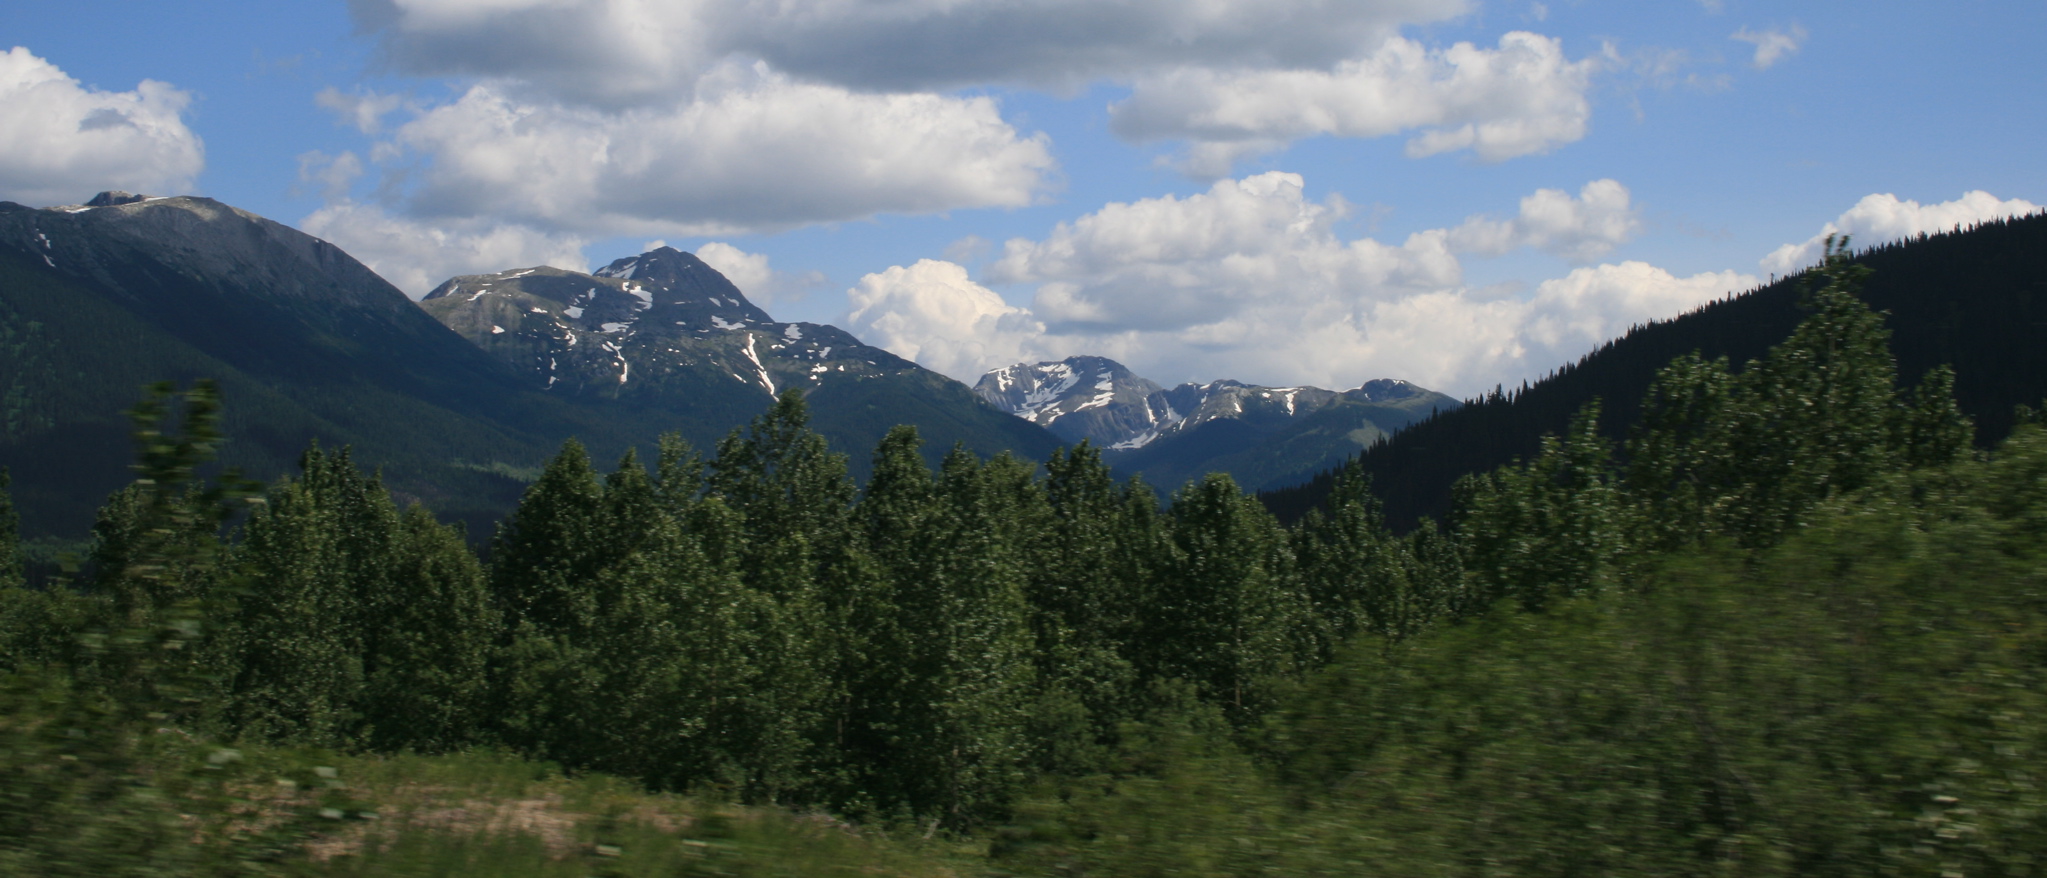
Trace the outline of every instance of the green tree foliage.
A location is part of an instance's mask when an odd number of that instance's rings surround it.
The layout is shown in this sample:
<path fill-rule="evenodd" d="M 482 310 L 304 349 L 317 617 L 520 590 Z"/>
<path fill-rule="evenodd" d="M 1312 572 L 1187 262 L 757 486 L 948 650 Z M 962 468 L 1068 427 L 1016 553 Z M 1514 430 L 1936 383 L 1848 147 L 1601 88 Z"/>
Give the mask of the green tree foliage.
<path fill-rule="evenodd" d="M 209 692 L 207 669 L 197 659 L 224 602 L 212 592 L 235 581 L 214 531 L 240 506 L 246 489 L 232 474 L 204 484 L 196 477 L 218 439 L 218 399 L 204 382 L 181 395 L 159 384 L 133 413 L 140 453 L 137 484 L 115 497 L 118 510 L 101 521 L 118 521 L 119 552 L 102 551 L 93 595 L 74 594 L 63 581 L 35 595 L 32 613 L 20 613 L 26 592 L 13 584 L 0 589 L 0 644 L 10 644 L 9 667 L 0 666 L 0 874 L 51 876 L 230 876 L 271 874 L 277 860 L 301 851 L 321 811 L 341 815 L 332 796 L 284 793 L 266 803 L 263 819 L 251 822 L 250 790 L 325 790 L 311 766 L 267 757 L 260 765 L 210 741 L 199 727 Z M 183 409 L 180 428 L 163 429 L 173 409 Z M 56 640 L 73 641 L 73 649 L 48 648 Z M 43 649 L 16 649 L 40 641 Z"/>
<path fill-rule="evenodd" d="M 1135 719 L 1141 704 L 1136 667 L 1129 650 L 1138 630 L 1141 599 L 1154 579 L 1159 542 L 1151 491 L 1139 481 L 1119 487 L 1096 448 L 1085 442 L 1071 449 L 1055 452 L 1047 463 L 1040 520 L 1023 539 L 1028 564 L 1026 584 L 1040 692 L 1031 710 L 1038 751 L 1034 760 L 1040 770 L 1070 773 L 1094 770 L 1124 722 Z"/>
<path fill-rule="evenodd" d="M 1460 482 L 1453 521 L 1481 601 L 1514 600 L 1527 610 L 1538 611 L 1551 601 L 1596 593 L 1614 576 L 1629 548 L 1631 525 L 1628 506 L 1614 483 L 1609 444 L 1597 430 L 1599 407 L 1595 404 L 1579 414 L 1566 438 L 1545 437 L 1539 455 L 1524 467 L 1509 467 Z"/>
<path fill-rule="evenodd" d="M 489 600 L 486 575 L 457 528 L 441 524 L 422 507 L 414 506 L 402 514 L 388 579 L 390 599 L 372 621 L 366 645 L 360 712 L 366 727 L 366 744 L 375 750 L 444 752 L 478 741 L 487 724 L 489 663 L 498 642 L 499 613 Z"/>
<path fill-rule="evenodd" d="M 1335 646 L 1366 632 L 1396 641 L 1415 634 L 1452 611 L 1455 589 L 1461 580 L 1461 568 L 1443 577 L 1427 563 L 1437 559 L 1417 554 L 1417 545 L 1428 551 L 1439 540 L 1432 526 L 1402 541 L 1388 533 L 1377 499 L 1371 494 L 1368 477 L 1352 470 L 1338 474 L 1325 511 L 1315 510 L 1291 533 L 1306 593 L 1325 634 L 1316 658 L 1326 662 Z"/>
<path fill-rule="evenodd" d="M 1170 526 L 1172 556 L 1146 603 L 1146 617 L 1137 647 L 1143 668 L 1153 679 L 1182 679 L 1193 683 L 1203 697 L 1219 703 L 1233 722 L 1246 725 L 1271 706 L 1288 681 L 1306 669 L 1319 637 L 1310 607 L 1298 584 L 1289 545 L 1278 523 L 1256 501 L 1244 495 L 1226 475 L 1214 474 L 1174 496 Z"/>

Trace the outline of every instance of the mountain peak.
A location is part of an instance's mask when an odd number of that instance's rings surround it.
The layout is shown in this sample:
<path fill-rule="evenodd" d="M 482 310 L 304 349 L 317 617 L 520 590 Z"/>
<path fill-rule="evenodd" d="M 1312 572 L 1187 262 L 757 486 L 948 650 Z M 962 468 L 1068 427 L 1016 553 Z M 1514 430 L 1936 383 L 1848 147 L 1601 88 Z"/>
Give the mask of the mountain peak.
<path fill-rule="evenodd" d="M 702 328 L 724 328 L 747 324 L 765 324 L 775 322 L 766 312 L 749 301 L 739 289 L 714 268 L 693 254 L 663 245 L 635 256 L 618 259 L 592 273 L 593 277 L 618 279 L 651 293 L 670 309 L 681 309 L 672 317 Z"/>
<path fill-rule="evenodd" d="M 1017 364 L 985 373 L 974 390 L 994 406 L 1044 427 L 1071 443 L 1086 439 L 1111 452 L 1135 452 L 1165 438 L 1183 436 L 1215 421 L 1227 422 L 1228 433 L 1241 437 L 1271 434 L 1302 423 L 1319 412 L 1344 404 L 1418 409 L 1423 404 L 1454 405 L 1455 401 L 1400 379 L 1372 379 L 1356 389 L 1341 392 L 1306 386 L 1266 387 L 1223 378 L 1202 384 L 1186 383 L 1167 389 L 1135 374 L 1118 362 L 1100 356 L 1074 356 L 1058 361 Z M 1348 438 L 1344 448 L 1353 451 L 1384 431 L 1379 426 Z M 1405 424 L 1404 414 L 1387 422 Z"/>
<path fill-rule="evenodd" d="M 1167 424 L 1170 412 L 1152 407 L 1147 401 L 1162 390 L 1158 385 L 1137 375 L 1117 361 L 1097 356 L 1076 356 L 1057 361 L 1013 365 L 986 373 L 975 386 L 976 393 L 999 408 L 1047 428 L 1068 441 L 1087 439 L 1107 448 L 1129 440 L 1134 436 L 1153 436 Z"/>
<path fill-rule="evenodd" d="M 149 199 L 149 196 L 118 190 L 107 190 L 99 193 L 84 204 L 88 207 L 99 207 L 114 206 L 141 202 Z"/>

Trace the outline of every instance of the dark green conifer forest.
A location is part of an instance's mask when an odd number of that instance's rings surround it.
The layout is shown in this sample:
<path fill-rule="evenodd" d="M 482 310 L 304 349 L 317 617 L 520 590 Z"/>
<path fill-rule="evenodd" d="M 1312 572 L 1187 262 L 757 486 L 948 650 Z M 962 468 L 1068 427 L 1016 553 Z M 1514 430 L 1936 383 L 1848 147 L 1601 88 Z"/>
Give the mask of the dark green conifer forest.
<path fill-rule="evenodd" d="M 424 508 L 404 509 L 342 449 L 307 449 L 297 476 L 262 488 L 199 472 L 218 440 L 219 398 L 210 385 L 158 390 L 137 410 L 139 477 L 101 510 L 92 553 L 51 582 L 24 583 L 10 506 L 0 505 L 0 875 L 235 875 L 299 869 L 304 842 L 354 811 L 316 773 L 300 810 L 258 822 L 235 810 L 236 791 L 298 749 L 438 755 L 490 748 L 664 790 L 827 812 L 880 831 L 979 840 L 989 875 L 2043 875 L 2047 863 L 2047 418 L 2021 410 L 2008 437 L 1983 451 L 1942 367 L 1901 386 L 1883 317 L 1857 297 L 1867 272 L 1839 242 L 1803 284 L 1803 320 L 1750 363 L 1684 355 L 1658 371 L 1624 440 L 1613 439 L 1595 402 L 1524 460 L 1458 481 L 1449 515 L 1396 535 L 1357 467 L 1334 475 L 1323 506 L 1288 526 L 1222 475 L 1183 488 L 1164 503 L 1141 481 L 1119 483 L 1085 443 L 1037 463 L 955 451 L 930 468 L 915 430 L 898 427 L 875 448 L 865 486 L 808 426 L 796 392 L 703 456 L 676 438 L 602 468 L 574 441 L 563 447 L 479 553 Z"/>

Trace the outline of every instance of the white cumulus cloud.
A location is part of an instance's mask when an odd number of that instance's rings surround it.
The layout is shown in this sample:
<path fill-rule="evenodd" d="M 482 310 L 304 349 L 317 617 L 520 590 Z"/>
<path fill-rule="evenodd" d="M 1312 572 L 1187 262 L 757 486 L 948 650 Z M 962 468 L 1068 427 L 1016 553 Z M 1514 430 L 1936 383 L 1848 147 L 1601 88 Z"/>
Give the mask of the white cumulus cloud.
<path fill-rule="evenodd" d="M 1224 68 L 1325 68 L 1395 34 L 1403 26 L 1446 21 L 1470 11 L 1469 0 L 1374 0 L 1368 3 L 1301 0 L 896 0 L 887 3 L 823 0 L 350 0 L 357 24 L 377 37 L 388 60 L 407 73 L 508 79 L 560 100 L 610 107 L 663 103 L 669 95 L 694 88 L 697 77 L 729 57 L 756 58 L 808 80 L 840 84 L 864 91 L 928 91 L 990 82 L 1067 89 L 1099 79 L 1125 79 L 1146 71 L 1188 65 Z"/>
<path fill-rule="evenodd" d="M 52 63 L 18 46 L 0 55 L 0 197 L 37 206 L 80 203 L 100 190 L 115 189 L 164 194 L 186 193 L 205 164 L 202 141 L 182 119 L 191 95 L 165 83 L 144 79 L 132 91 L 110 92 L 83 86 Z"/>
<path fill-rule="evenodd" d="M 1822 258 L 1825 238 L 1830 235 L 1849 235 L 1857 247 L 1878 245 L 1918 235 L 1945 232 L 1979 222 L 2027 215 L 2041 211 L 2041 206 L 2022 199 L 2002 200 L 1983 190 L 1972 190 L 1951 201 L 1923 205 L 1913 200 L 1902 200 L 1889 192 L 1867 195 L 1804 243 L 1782 245 L 1760 261 L 1763 271 L 1786 276 L 1815 264 Z"/>
<path fill-rule="evenodd" d="M 1011 239 L 986 274 L 988 284 L 1036 285 L 1029 308 L 1010 305 L 950 263 L 925 262 L 868 276 L 855 291 L 855 331 L 904 356 L 965 380 L 1012 362 L 1085 353 L 1108 355 L 1163 383 L 1231 377 L 1259 383 L 1350 387 L 1374 378 L 1397 377 L 1456 394 L 1473 394 L 1509 377 L 1532 377 L 1569 361 L 1635 324 L 1670 317 L 1756 283 L 1754 277 L 1729 271 L 1678 277 L 1639 261 L 1580 267 L 1519 296 L 1467 287 L 1455 246 L 1491 253 L 1528 246 L 1581 255 L 1587 246 L 1602 253 L 1631 234 L 1635 224 L 1624 186 L 1596 180 L 1575 199 L 1559 191 L 1537 192 L 1513 221 L 1473 218 L 1457 228 L 1418 231 L 1397 244 L 1340 236 L 1335 225 L 1349 211 L 1342 199 L 1309 200 L 1299 175 L 1273 172 L 1215 184 L 1205 193 L 1113 204 L 1056 228 L 1042 240 Z"/>
<path fill-rule="evenodd" d="M 898 266 L 865 276 L 847 293 L 851 307 L 847 327 L 862 339 L 939 372 L 970 382 L 990 367 L 1046 356 L 1040 343 L 1045 328 L 1025 310 L 1008 305 L 998 294 L 974 282 L 964 267 L 950 262 L 926 259 L 908 267 Z"/>
<path fill-rule="evenodd" d="M 1575 199 L 1563 190 L 1542 189 L 1522 199 L 1518 215 L 1507 221 L 1475 216 L 1449 232 L 1449 244 L 1454 251 L 1495 256 L 1522 247 L 1535 247 L 1578 263 L 1594 261 L 1637 235 L 1643 227 L 1639 212 L 1631 206 L 1631 196 L 1626 187 L 1611 178 L 1587 182 Z"/>
<path fill-rule="evenodd" d="M 824 284 L 826 279 L 821 272 L 814 271 L 794 273 L 780 271 L 773 268 L 767 255 L 747 252 L 728 243 L 713 241 L 698 247 L 694 254 L 729 280 L 751 301 L 763 307 L 778 301 L 787 302 L 800 299 L 812 289 Z M 656 242 L 643 249 L 650 250 L 662 246 L 662 242 Z"/>
<path fill-rule="evenodd" d="M 1729 37 L 1734 40 L 1751 43 L 1755 47 L 1751 63 L 1758 70 L 1766 69 L 1797 52 L 1808 37 L 1808 31 L 1802 26 L 1794 22 L 1789 28 L 1783 29 L 1772 28 L 1759 31 L 1741 28 Z"/>
<path fill-rule="evenodd" d="M 396 170 L 417 177 L 405 207 L 419 217 L 482 217 L 577 233 L 707 235 L 858 219 L 884 213 L 927 213 L 959 208 L 1027 205 L 1046 184 L 1053 162 L 1045 136 L 1024 136 L 1002 119 L 993 98 L 908 94 L 866 94 L 792 80 L 758 66 L 725 68 L 720 78 L 701 82 L 693 99 L 674 106 L 614 112 L 516 99 L 495 86 L 480 83 L 455 102 L 433 108 L 397 128 L 391 143 L 430 160 L 423 168 Z"/>
<path fill-rule="evenodd" d="M 1113 108 L 1116 133 L 1134 141 L 1184 141 L 1183 169 L 1198 176 L 1223 177 L 1236 161 L 1310 136 L 1375 137 L 1410 132 L 1413 157 L 1467 149 L 1488 163 L 1551 150 L 1584 137 L 1591 108 L 1586 96 L 1600 59 L 1568 60 L 1556 39 L 1528 32 L 1507 33 L 1491 48 L 1465 43 L 1436 48 L 1399 36 L 1403 28 L 1455 20 L 1476 8 L 1470 0 L 1201 0 L 894 0 L 884 3 L 825 0 L 350 0 L 358 25 L 378 40 L 385 59 L 403 73 L 481 80 L 516 101 L 618 113 L 668 107 L 736 63 L 758 63 L 796 80 L 865 95 L 927 94 L 980 86 L 1019 86 L 1068 96 L 1095 82 L 1131 86 L 1132 97 Z M 382 107 L 333 92 L 322 98 L 368 127 Z"/>
<path fill-rule="evenodd" d="M 340 202 L 327 205 L 301 221 L 299 229 L 337 245 L 416 300 L 450 277 L 541 265 L 579 271 L 588 270 L 583 254 L 584 239 L 509 224 L 473 222 L 424 223 L 390 213 L 374 205 Z"/>
<path fill-rule="evenodd" d="M 1583 138 L 1591 112 L 1587 94 L 1599 59 L 1568 60 L 1557 39 L 1518 30 L 1501 36 L 1497 48 L 1481 48 L 1468 42 L 1433 50 L 1411 39 L 1391 38 L 1366 57 L 1344 60 L 1327 69 L 1230 69 L 1183 67 L 1138 77 L 1131 98 L 1111 108 L 1113 131 L 1131 141 L 1182 140 L 1191 143 L 1185 166 L 1193 174 L 1221 175 L 1238 159 L 1314 135 L 1371 138 L 1418 130 L 1406 149 L 1415 158 L 1466 148 L 1488 162 L 1546 151 Z"/>

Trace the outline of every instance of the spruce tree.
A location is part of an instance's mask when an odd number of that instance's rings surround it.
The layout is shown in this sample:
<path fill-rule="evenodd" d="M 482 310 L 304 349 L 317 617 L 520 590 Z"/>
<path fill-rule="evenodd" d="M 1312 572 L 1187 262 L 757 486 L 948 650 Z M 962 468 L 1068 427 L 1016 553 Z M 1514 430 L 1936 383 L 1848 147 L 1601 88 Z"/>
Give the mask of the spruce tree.
<path fill-rule="evenodd" d="M 1146 578 L 1142 562 L 1152 547 L 1130 540 L 1122 525 L 1127 500 L 1094 446 L 1085 441 L 1071 449 L 1056 450 L 1048 462 L 1042 490 L 1050 514 L 1041 534 L 1026 539 L 1023 548 L 1030 553 L 1028 588 L 1041 693 L 1032 712 L 1039 770 L 1074 773 L 1096 769 L 1119 725 L 1137 716 L 1136 671 L 1128 652 L 1136 630 L 1136 605 Z"/>
<path fill-rule="evenodd" d="M 1725 526 L 1749 546 L 1769 545 L 1801 525 L 1806 512 L 1824 498 L 1861 487 L 1896 464 L 1897 456 L 1890 440 L 1896 376 L 1882 317 L 1855 297 L 1868 270 L 1852 262 L 1846 239 L 1830 240 L 1827 255 L 1817 274 L 1826 282 L 1809 295 L 1807 306 L 1812 312 L 1787 339 L 1741 376 L 1741 405 L 1732 408 L 1727 419 L 1729 461 L 1739 467 L 1739 477 L 1724 509 Z"/>
<path fill-rule="evenodd" d="M 415 505 L 404 512 L 389 577 L 391 601 L 378 620 L 378 629 L 366 646 L 362 707 L 369 746 L 380 751 L 446 752 L 481 740 L 488 706 L 488 663 L 495 652 L 499 635 L 499 616 L 490 602 L 484 571 L 457 528 L 440 524 L 423 508 Z"/>
<path fill-rule="evenodd" d="M 235 611 L 214 650 L 220 657 L 225 694 L 220 717 L 232 734 L 254 740 L 336 746 L 352 743 L 358 730 L 363 671 L 362 599 L 353 589 L 350 526 L 339 495 L 340 475 L 316 447 L 302 458 L 303 477 L 274 486 L 246 526 L 236 554 L 244 586 L 235 603 Z"/>
<path fill-rule="evenodd" d="M 1142 646 L 1146 670 L 1155 678 L 1178 678 L 1194 683 L 1202 697 L 1220 706 L 1233 723 L 1246 726 L 1272 707 L 1287 682 L 1305 670 L 1316 647 L 1310 607 L 1296 580 L 1291 554 L 1277 521 L 1255 500 L 1243 494 L 1226 474 L 1214 474 L 1174 495 L 1170 523 L 1174 559 L 1147 603 Z"/>
<path fill-rule="evenodd" d="M 510 517 L 500 525 L 492 544 L 491 587 L 512 635 L 527 627 L 542 635 L 574 630 L 586 624 L 593 610 L 585 583 L 617 555 L 615 544 L 603 532 L 603 489 L 581 444 L 571 438 L 543 470 L 541 475 L 526 491 Z"/>

